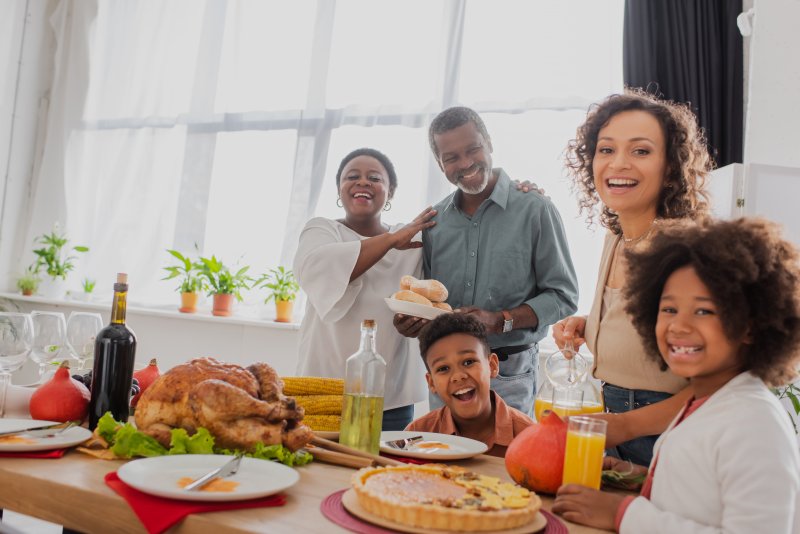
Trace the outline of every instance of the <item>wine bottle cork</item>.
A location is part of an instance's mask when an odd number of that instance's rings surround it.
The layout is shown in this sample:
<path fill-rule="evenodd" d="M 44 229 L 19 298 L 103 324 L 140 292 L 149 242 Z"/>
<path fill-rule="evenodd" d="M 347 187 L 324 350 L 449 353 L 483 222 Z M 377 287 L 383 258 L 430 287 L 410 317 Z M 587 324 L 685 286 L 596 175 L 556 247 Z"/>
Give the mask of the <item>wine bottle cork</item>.
<path fill-rule="evenodd" d="M 127 280 L 128 276 L 127 273 L 118 273 L 117 276 L 116 283 L 127 284 Z"/>

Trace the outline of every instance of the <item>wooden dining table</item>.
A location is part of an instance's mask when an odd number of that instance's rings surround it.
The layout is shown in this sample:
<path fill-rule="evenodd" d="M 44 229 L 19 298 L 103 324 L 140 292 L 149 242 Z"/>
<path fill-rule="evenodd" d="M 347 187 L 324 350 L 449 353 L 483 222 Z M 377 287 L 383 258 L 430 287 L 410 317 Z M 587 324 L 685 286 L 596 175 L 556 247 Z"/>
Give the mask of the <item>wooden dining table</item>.
<path fill-rule="evenodd" d="M 68 528 L 88 533 L 124 533 L 139 534 L 146 531 L 126 502 L 105 484 L 104 476 L 120 467 L 124 461 L 99 460 L 71 449 L 62 459 L 49 459 L 0 458 L 0 507 L 63 525 Z M 216 534 L 231 533 L 289 533 L 294 534 L 348 532 L 327 519 L 320 510 L 320 504 L 325 497 L 349 486 L 354 469 L 316 462 L 297 468 L 301 478 L 296 485 L 285 491 L 287 502 L 283 507 L 247 509 L 190 515 L 171 529 L 170 533 L 212 532 Z M 510 482 L 502 459 L 481 455 L 474 458 L 454 463 L 483 474 L 496 476 Z M 598 533 L 603 531 L 570 523 L 562 519 L 571 533 L 580 534 Z M 542 496 L 545 509 L 549 510 L 552 504 L 552 497 Z"/>

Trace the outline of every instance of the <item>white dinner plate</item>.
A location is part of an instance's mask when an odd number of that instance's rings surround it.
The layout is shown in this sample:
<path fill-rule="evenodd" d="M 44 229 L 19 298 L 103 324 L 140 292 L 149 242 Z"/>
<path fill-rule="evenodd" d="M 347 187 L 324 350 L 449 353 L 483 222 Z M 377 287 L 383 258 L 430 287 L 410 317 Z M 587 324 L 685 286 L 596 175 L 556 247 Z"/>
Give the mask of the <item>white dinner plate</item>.
<path fill-rule="evenodd" d="M 407 301 L 398 300 L 393 298 L 384 298 L 385 301 L 390 309 L 396 313 L 404 314 L 431 320 L 445 313 L 450 313 L 449 311 L 434 307 Z"/>
<path fill-rule="evenodd" d="M 157 496 L 182 500 L 201 501 L 230 501 L 251 499 L 275 494 L 292 486 L 299 480 L 299 475 L 294 469 L 272 461 L 243 457 L 237 473 L 224 479 L 239 483 L 232 492 L 186 491 L 177 484 L 181 478 L 188 477 L 194 480 L 229 461 L 232 456 L 220 455 L 202 455 L 188 454 L 152 457 L 131 461 L 119 468 L 117 474 L 123 482 L 140 491 Z"/>
<path fill-rule="evenodd" d="M 90 438 L 92 433 L 84 427 L 72 427 L 54 436 L 39 438 L 22 435 L 18 437 L 26 442 L 4 440 L 0 436 L 0 452 L 29 452 L 64 448 L 77 445 Z M 6 419 L 0 418 L 0 432 L 8 432 L 30 428 L 50 426 L 59 423 L 52 421 L 25 419 Z"/>
<path fill-rule="evenodd" d="M 488 448 L 486 444 L 475 440 L 459 436 L 435 433 L 410 431 L 383 431 L 381 435 L 380 451 L 394 455 L 421 459 L 438 460 L 455 460 L 469 458 L 486 452 Z M 403 450 L 388 447 L 384 442 L 410 438 L 415 436 L 423 436 L 423 442 L 438 442 L 446 444 L 448 449 L 429 449 L 418 447 L 420 441 Z"/>

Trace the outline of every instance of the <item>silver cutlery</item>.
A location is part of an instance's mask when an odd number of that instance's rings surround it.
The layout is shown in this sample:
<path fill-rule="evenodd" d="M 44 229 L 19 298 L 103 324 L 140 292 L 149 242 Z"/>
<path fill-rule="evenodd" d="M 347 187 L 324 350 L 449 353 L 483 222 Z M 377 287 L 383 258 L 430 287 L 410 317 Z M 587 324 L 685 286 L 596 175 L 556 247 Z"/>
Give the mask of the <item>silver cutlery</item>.
<path fill-rule="evenodd" d="M 77 422 L 71 421 L 66 423 L 59 423 L 52 425 L 42 426 L 12 431 L 0 432 L 0 437 L 7 436 L 25 436 L 37 438 L 45 438 L 55 436 L 70 428 L 77 426 Z"/>
<path fill-rule="evenodd" d="M 423 439 L 423 436 L 413 436 L 413 437 L 394 440 L 384 442 L 388 447 L 401 450 L 405 450 L 406 448 L 414 443 Z"/>
<path fill-rule="evenodd" d="M 189 491 L 198 490 L 200 489 L 209 483 L 215 478 L 224 478 L 233 475 L 238 471 L 243 455 L 243 453 L 237 453 L 234 458 L 231 459 L 220 467 L 215 469 L 195 480 L 183 488 L 184 490 Z"/>

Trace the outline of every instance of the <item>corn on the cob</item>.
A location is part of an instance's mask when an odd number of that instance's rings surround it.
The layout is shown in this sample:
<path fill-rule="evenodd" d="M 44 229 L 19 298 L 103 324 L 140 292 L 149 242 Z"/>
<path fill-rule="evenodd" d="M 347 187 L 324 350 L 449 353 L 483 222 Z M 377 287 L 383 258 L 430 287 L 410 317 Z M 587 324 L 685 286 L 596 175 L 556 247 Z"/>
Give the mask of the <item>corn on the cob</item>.
<path fill-rule="evenodd" d="M 305 424 L 315 431 L 328 431 L 337 432 L 340 430 L 341 420 L 341 416 L 335 415 L 306 415 L 301 422 Z"/>
<path fill-rule="evenodd" d="M 298 405 L 302 406 L 305 410 L 305 415 L 341 415 L 343 403 L 343 395 L 296 395 L 294 397 Z"/>
<path fill-rule="evenodd" d="M 340 379 L 319 377 L 281 377 L 284 384 L 284 388 L 283 393 L 288 396 L 307 395 L 344 395 L 344 380 Z"/>

